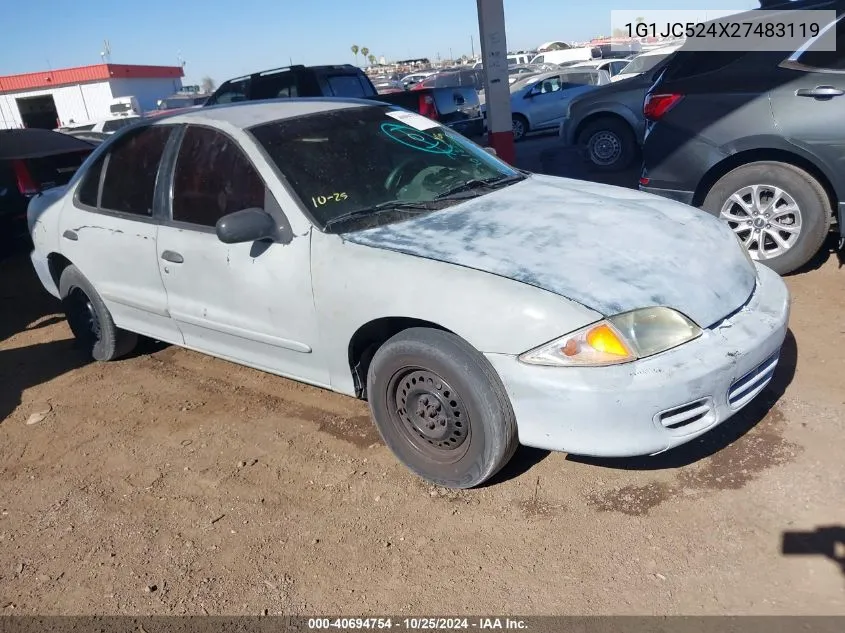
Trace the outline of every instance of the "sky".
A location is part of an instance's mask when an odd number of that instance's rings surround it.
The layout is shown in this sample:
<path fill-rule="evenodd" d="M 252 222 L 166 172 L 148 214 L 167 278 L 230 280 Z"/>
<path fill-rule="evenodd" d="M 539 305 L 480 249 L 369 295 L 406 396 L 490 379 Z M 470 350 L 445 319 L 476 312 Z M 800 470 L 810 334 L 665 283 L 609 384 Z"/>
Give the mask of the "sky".
<path fill-rule="evenodd" d="M 373 55 L 390 59 L 454 57 L 480 53 L 475 0 L 207 0 L 146 0 L 142 2 L 32 0 L 15 2 L 14 19 L 0 20 L 0 76 L 101 63 L 104 38 L 109 40 L 112 63 L 175 65 L 185 61 L 185 84 L 197 84 L 208 75 L 218 84 L 231 77 L 290 64 L 355 63 L 350 46 L 368 47 Z M 611 11 L 652 12 L 679 8 L 676 0 L 504 0 L 508 50 L 530 49 L 550 40 L 577 41 L 611 33 Z M 759 7 L 758 0 L 709 0 L 684 8 L 728 12 Z"/>

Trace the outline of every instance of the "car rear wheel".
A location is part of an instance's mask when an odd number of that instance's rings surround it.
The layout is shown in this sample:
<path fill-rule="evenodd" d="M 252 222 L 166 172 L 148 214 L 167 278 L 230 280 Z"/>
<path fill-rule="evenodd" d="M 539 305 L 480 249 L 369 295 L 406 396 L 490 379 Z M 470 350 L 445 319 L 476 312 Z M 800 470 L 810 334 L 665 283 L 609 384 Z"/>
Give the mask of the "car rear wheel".
<path fill-rule="evenodd" d="M 629 125 L 621 120 L 607 117 L 588 123 L 578 135 L 578 145 L 584 149 L 587 160 L 597 169 L 601 171 L 617 171 L 626 169 L 631 165 L 637 152 L 635 135 Z"/>
<path fill-rule="evenodd" d="M 512 117 L 512 124 L 514 140 L 518 141 L 523 139 L 529 130 L 529 125 L 527 120 L 523 115 L 514 114 Z"/>
<path fill-rule="evenodd" d="M 752 258 L 781 274 L 790 273 L 805 264 L 819 251 L 829 232 L 832 216 L 829 199 L 822 185 L 809 173 L 792 165 L 778 162 L 756 162 L 736 168 L 724 176 L 710 189 L 702 205 L 704 209 L 727 223 L 738 236 Z"/>
<path fill-rule="evenodd" d="M 76 339 L 79 346 L 94 359 L 100 361 L 110 361 L 129 353 L 137 344 L 137 335 L 133 333 L 117 328 L 107 308 L 99 295 L 90 283 L 75 266 L 71 265 L 63 269 L 59 283 L 59 289 L 68 324 Z"/>
<path fill-rule="evenodd" d="M 495 371 L 485 357 L 456 335 L 435 329 L 411 328 L 394 336 L 381 346 L 372 359 L 368 374 L 368 398 L 372 414 L 382 439 L 402 463 L 419 476 L 435 484 L 451 488 L 471 488 L 489 479 L 509 461 L 518 446 L 515 417 L 504 389 Z"/>

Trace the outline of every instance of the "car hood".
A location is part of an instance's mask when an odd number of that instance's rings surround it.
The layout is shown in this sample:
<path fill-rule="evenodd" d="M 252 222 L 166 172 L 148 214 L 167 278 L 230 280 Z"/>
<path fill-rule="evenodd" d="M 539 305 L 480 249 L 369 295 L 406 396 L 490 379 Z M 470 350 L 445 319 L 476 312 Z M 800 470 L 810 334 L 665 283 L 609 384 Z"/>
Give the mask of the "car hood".
<path fill-rule="evenodd" d="M 575 301 L 606 316 L 648 306 L 662 305 L 677 309 L 703 327 L 711 326 L 742 306 L 754 290 L 757 270 L 750 264 L 729 227 L 701 210 L 663 198 L 627 189 L 562 178 L 534 175 L 519 183 L 447 209 L 394 224 L 343 234 L 343 239 L 358 244 L 441 261 L 491 273 L 541 288 Z"/>

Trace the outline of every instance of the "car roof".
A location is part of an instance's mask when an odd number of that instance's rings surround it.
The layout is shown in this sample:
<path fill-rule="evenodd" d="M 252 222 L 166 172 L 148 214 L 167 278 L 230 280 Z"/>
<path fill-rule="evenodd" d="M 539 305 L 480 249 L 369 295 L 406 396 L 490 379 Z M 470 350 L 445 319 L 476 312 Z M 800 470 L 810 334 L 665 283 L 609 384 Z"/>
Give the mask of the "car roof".
<path fill-rule="evenodd" d="M 243 129 L 278 120 L 300 117 L 311 114 L 347 109 L 357 107 L 375 107 L 377 103 L 369 100 L 345 98 L 283 98 L 270 100 L 248 101 L 204 107 L 156 117 L 154 124 L 169 123 L 200 123 L 226 124 Z"/>

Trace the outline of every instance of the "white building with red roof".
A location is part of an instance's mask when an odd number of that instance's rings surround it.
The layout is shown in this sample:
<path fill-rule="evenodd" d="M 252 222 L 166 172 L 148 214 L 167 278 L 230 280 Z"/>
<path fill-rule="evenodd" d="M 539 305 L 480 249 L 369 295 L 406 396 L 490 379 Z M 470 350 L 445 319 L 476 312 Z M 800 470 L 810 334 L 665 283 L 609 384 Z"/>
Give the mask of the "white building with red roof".
<path fill-rule="evenodd" d="M 157 101 L 180 90 L 182 86 L 183 68 L 179 66 L 158 66 L 103 63 L 94 65 L 5 76 L 0 76 L 0 128 L 33 127 L 51 129 L 79 122 L 103 120 L 114 116 L 113 106 L 121 98 L 134 97 L 142 111 L 155 110 Z"/>

